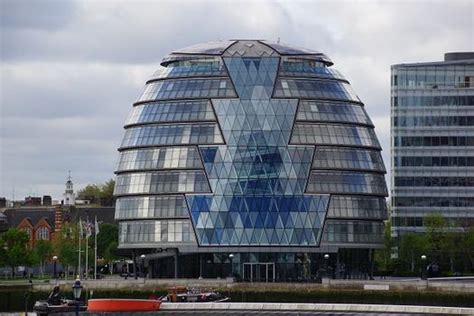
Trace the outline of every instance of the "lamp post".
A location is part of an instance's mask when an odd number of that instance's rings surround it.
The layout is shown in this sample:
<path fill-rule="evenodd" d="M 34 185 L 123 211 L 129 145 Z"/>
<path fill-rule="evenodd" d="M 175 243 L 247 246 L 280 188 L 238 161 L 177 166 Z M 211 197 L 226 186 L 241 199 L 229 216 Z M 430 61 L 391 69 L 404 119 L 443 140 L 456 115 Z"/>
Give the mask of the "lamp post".
<path fill-rule="evenodd" d="M 56 279 L 57 279 L 57 261 L 58 257 L 56 255 L 52 257 L 53 261 L 53 278 Z"/>
<path fill-rule="evenodd" d="M 425 255 L 421 255 L 422 264 L 421 271 L 421 278 L 422 280 L 426 280 L 426 262 L 427 256 Z"/>
<path fill-rule="evenodd" d="M 325 255 L 324 253 L 325 265 L 325 272 L 326 278 L 329 278 L 329 274 L 328 269 L 329 266 L 328 261 L 329 261 L 330 255 L 326 253 Z"/>
<path fill-rule="evenodd" d="M 81 297 L 82 290 L 83 288 L 79 279 L 76 279 L 76 280 L 73 286 L 72 285 L 73 294 L 75 301 L 76 311 L 75 309 L 76 315 L 77 316 L 79 316 L 79 301 Z"/>
<path fill-rule="evenodd" d="M 146 258 L 145 254 L 143 254 L 139 257 L 141 258 L 141 263 L 140 272 L 141 272 L 140 274 L 145 278 L 144 268 L 145 266 L 145 256 Z"/>
<path fill-rule="evenodd" d="M 230 253 L 232 254 L 229 254 L 230 266 L 230 277 L 233 277 L 233 262 L 234 254 Z"/>

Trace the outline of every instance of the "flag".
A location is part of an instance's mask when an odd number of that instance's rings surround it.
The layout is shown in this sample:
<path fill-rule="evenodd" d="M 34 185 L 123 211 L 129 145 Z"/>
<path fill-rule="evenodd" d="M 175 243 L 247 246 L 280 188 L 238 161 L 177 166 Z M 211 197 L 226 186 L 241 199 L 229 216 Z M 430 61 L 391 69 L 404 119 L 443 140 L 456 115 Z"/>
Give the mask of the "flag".
<path fill-rule="evenodd" d="M 89 238 L 92 234 L 92 223 L 91 223 L 88 221 L 83 224 L 85 224 L 85 228 L 86 238 Z"/>
<path fill-rule="evenodd" d="M 95 235 L 99 234 L 100 230 L 99 229 L 99 224 L 97 220 L 97 215 L 95 218 L 95 225 L 94 229 L 95 231 Z"/>
<path fill-rule="evenodd" d="M 79 231 L 80 237 L 83 237 L 84 232 L 83 231 L 83 226 L 81 218 L 79 221 Z"/>

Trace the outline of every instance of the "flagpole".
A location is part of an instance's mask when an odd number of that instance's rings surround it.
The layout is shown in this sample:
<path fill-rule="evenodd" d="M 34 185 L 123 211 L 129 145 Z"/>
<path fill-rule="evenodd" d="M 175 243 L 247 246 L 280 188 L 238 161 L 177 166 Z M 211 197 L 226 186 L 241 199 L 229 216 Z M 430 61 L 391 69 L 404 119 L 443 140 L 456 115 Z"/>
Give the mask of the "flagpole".
<path fill-rule="evenodd" d="M 94 258 L 94 278 L 96 281 L 97 277 L 97 241 L 98 227 L 97 216 L 95 216 L 95 225 L 94 229 L 95 237 L 95 241 Z"/>
<path fill-rule="evenodd" d="M 88 245 L 89 237 L 89 228 L 90 230 L 89 223 L 89 219 L 87 216 L 87 222 L 86 239 L 86 253 L 85 258 L 86 256 L 85 271 L 86 275 L 85 279 L 87 280 L 89 275 L 88 274 L 88 255 L 89 243 Z"/>
<path fill-rule="evenodd" d="M 79 246 L 78 263 L 78 269 L 79 279 L 82 279 L 81 264 L 81 255 L 82 249 L 81 251 L 82 235 L 82 222 L 80 218 L 79 223 Z"/>

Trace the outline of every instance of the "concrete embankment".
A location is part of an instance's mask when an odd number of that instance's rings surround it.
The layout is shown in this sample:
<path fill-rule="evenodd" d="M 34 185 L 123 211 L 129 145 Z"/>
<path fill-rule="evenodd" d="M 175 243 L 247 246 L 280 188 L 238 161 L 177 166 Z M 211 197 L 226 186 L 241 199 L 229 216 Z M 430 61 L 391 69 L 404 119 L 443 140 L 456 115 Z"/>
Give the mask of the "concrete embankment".
<path fill-rule="evenodd" d="M 474 308 L 445 307 L 423 306 L 396 305 L 342 304 L 332 304 L 284 303 L 162 303 L 161 310 L 169 311 L 189 311 L 210 310 L 218 313 L 224 311 L 259 311 L 263 312 L 282 311 L 317 312 L 322 312 L 373 313 L 404 313 L 417 314 L 440 315 L 474 315 Z"/>
<path fill-rule="evenodd" d="M 175 280 L 153 279 L 155 280 L 110 278 L 99 280 L 83 280 L 82 284 L 84 288 L 83 292 L 86 298 L 147 298 L 151 296 L 160 296 L 166 293 L 169 287 L 178 286 L 212 289 L 230 297 L 233 303 L 260 304 L 264 302 L 278 304 L 287 303 L 292 304 L 311 303 L 318 306 L 328 303 L 332 306 L 357 305 L 361 304 L 396 305 L 400 308 L 404 305 L 474 308 L 474 282 L 457 281 L 451 282 L 443 282 L 412 280 L 399 281 L 339 280 L 324 280 L 323 284 L 317 283 L 238 283 L 223 279 L 219 280 L 201 279 Z M 0 284 L 0 312 L 18 311 L 23 310 L 26 305 L 31 310 L 32 305 L 37 299 L 45 299 L 56 283 L 51 281 L 31 284 Z M 73 280 L 66 281 L 62 280 L 57 282 L 66 297 L 72 297 L 71 288 Z M 257 306 L 269 306 L 267 305 L 253 305 Z"/>
<path fill-rule="evenodd" d="M 325 280 L 321 283 L 239 283 L 224 279 L 137 279 L 104 279 L 102 280 L 85 280 L 81 281 L 84 287 L 90 290 L 146 290 L 151 291 L 159 289 L 165 289 L 172 286 L 183 286 L 201 288 L 213 288 L 225 290 L 245 290 L 249 291 L 276 290 L 286 290 L 293 291 L 313 289 L 354 290 L 370 290 L 411 291 L 427 291 L 455 293 L 474 293 L 474 282 L 444 281 L 422 281 L 418 280 L 406 281 L 362 280 Z M 33 290 L 42 291 L 47 291 L 51 290 L 55 283 L 32 283 Z M 66 287 L 73 284 L 73 280 L 67 281 L 60 280 L 58 284 Z M 0 284 L 0 288 L 4 286 Z"/>

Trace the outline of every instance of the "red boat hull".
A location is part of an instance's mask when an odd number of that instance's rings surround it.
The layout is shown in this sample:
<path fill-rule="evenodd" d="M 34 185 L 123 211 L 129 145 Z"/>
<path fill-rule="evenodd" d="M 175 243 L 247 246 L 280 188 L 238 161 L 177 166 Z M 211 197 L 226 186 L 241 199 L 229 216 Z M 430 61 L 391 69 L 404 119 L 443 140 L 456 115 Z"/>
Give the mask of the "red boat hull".
<path fill-rule="evenodd" d="M 94 312 L 126 312 L 155 311 L 160 310 L 161 302 L 157 300 L 137 299 L 89 299 L 88 304 L 87 311 Z"/>

